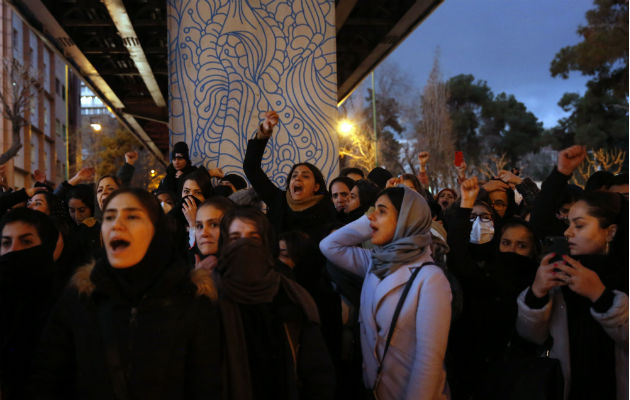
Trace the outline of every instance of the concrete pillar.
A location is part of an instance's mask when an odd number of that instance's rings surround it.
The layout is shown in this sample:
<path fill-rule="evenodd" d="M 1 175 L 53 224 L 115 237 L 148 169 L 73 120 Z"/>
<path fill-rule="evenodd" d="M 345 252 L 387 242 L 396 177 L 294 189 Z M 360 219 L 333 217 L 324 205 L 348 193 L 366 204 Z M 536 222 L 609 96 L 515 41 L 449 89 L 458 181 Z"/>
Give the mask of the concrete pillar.
<path fill-rule="evenodd" d="M 194 0 L 188 1 L 168 0 L 170 143 L 184 141 L 188 143 L 193 163 L 210 167 L 222 167 L 226 173 L 236 173 L 243 176 L 242 163 L 248 139 L 252 137 L 266 110 L 273 109 L 279 113 L 280 121 L 263 159 L 263 167 L 274 182 L 283 187 L 290 168 L 294 163 L 307 161 L 317 165 L 328 179 L 336 176 L 338 167 L 338 147 L 336 133 L 337 110 L 336 105 L 337 82 L 336 77 L 335 6 L 334 0 L 213 0 Z"/>

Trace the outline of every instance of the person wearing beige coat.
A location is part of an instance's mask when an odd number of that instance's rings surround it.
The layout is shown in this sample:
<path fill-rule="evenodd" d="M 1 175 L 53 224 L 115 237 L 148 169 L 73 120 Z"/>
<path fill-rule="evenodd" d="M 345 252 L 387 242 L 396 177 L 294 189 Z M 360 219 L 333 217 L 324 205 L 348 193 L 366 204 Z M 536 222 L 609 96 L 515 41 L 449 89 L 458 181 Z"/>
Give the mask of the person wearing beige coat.
<path fill-rule="evenodd" d="M 430 234 L 431 214 L 426 202 L 421 196 L 407 188 L 396 187 L 385 190 L 395 189 L 404 194 L 402 202 L 398 204 L 393 235 L 389 242 L 382 242 L 384 231 L 389 229 L 379 222 L 384 195 L 376 200 L 376 210 L 369 218 L 364 216 L 336 231 L 321 241 L 320 248 L 325 256 L 334 264 L 364 277 L 361 297 L 359 318 L 364 369 L 364 384 L 369 389 L 373 389 L 377 399 L 450 399 L 444 362 L 451 316 L 451 292 L 450 285 L 443 271 L 432 262 L 430 246 Z M 420 268 L 403 303 L 390 345 L 384 358 L 383 354 L 393 315 L 402 293 L 414 270 Z M 376 248 L 371 251 L 357 246 L 370 237 Z M 383 363 L 381 374 L 377 373 L 381 359 Z"/>

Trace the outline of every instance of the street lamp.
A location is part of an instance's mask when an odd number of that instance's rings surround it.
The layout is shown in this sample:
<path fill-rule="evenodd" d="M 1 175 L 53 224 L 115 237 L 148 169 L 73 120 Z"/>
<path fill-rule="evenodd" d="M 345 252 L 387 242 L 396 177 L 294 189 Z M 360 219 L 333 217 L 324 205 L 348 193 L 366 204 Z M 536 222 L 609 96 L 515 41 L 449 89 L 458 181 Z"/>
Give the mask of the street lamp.
<path fill-rule="evenodd" d="M 338 127 L 338 132 L 343 136 L 348 136 L 354 132 L 355 128 L 354 124 L 349 120 L 345 119 L 339 122 Z"/>
<path fill-rule="evenodd" d="M 99 123 L 91 123 L 90 125 L 92 129 L 96 132 L 98 132 L 102 130 L 102 125 Z"/>

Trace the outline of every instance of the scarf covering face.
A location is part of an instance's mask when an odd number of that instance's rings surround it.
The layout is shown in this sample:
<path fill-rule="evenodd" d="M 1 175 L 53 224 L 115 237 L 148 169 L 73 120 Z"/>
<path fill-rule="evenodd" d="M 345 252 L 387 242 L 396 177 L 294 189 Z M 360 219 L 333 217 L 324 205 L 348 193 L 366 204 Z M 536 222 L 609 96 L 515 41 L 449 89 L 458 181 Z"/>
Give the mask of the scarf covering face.
<path fill-rule="evenodd" d="M 255 398 L 252 389 L 247 346 L 239 304 L 257 304 L 272 303 L 281 286 L 292 301 L 301 307 L 308 319 L 319 324 L 319 318 L 316 305 L 306 290 L 283 276 L 273 269 L 273 258 L 270 251 L 259 241 L 251 239 L 239 239 L 228 244 L 222 251 L 220 260 L 215 272 L 215 276 L 219 283 L 220 297 L 219 302 L 225 341 L 225 356 L 224 380 L 229 399 L 248 400 Z"/>
<path fill-rule="evenodd" d="M 372 258 L 373 266 L 371 271 L 381 279 L 394 272 L 402 266 L 417 260 L 424 255 L 430 254 L 431 234 L 430 230 L 432 221 L 431 211 L 425 199 L 418 193 L 404 186 L 400 185 L 404 190 L 404 195 L 397 221 L 396 229 L 392 241 L 382 246 L 376 246 L 372 251 Z"/>

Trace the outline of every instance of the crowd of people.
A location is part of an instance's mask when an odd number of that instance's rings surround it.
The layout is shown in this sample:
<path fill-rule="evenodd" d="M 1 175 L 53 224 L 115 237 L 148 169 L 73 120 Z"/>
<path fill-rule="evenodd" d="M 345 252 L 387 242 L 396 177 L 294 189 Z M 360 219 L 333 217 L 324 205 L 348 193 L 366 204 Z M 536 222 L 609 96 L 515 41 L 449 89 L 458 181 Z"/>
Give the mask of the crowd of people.
<path fill-rule="evenodd" d="M 263 154 L 279 120 L 278 114 L 270 110 L 247 145 L 242 176 L 192 165 L 186 143 L 175 143 L 165 177 L 155 192 L 129 187 L 138 153 L 128 152 L 118 174 L 94 178 L 94 169 L 85 168 L 53 190 L 39 174 L 35 187 L 0 193 L 0 338 L 0 399 L 28 399 L 510 399 L 501 367 L 508 357 L 535 357 L 545 348 L 562 370 L 560 399 L 627 399 L 628 391 L 628 175 L 596 171 L 583 188 L 567 183 L 586 155 L 585 147 L 575 145 L 559 152 L 556 166 L 540 187 L 513 169 L 485 181 L 468 175 L 464 162 L 453 168 L 459 186 L 430 192 L 429 153 L 419 153 L 420 173 L 394 176 L 385 169 L 346 168 L 328 184 L 319 168 L 305 161 L 291 167 L 284 187 L 275 186 L 261 167 Z"/>

